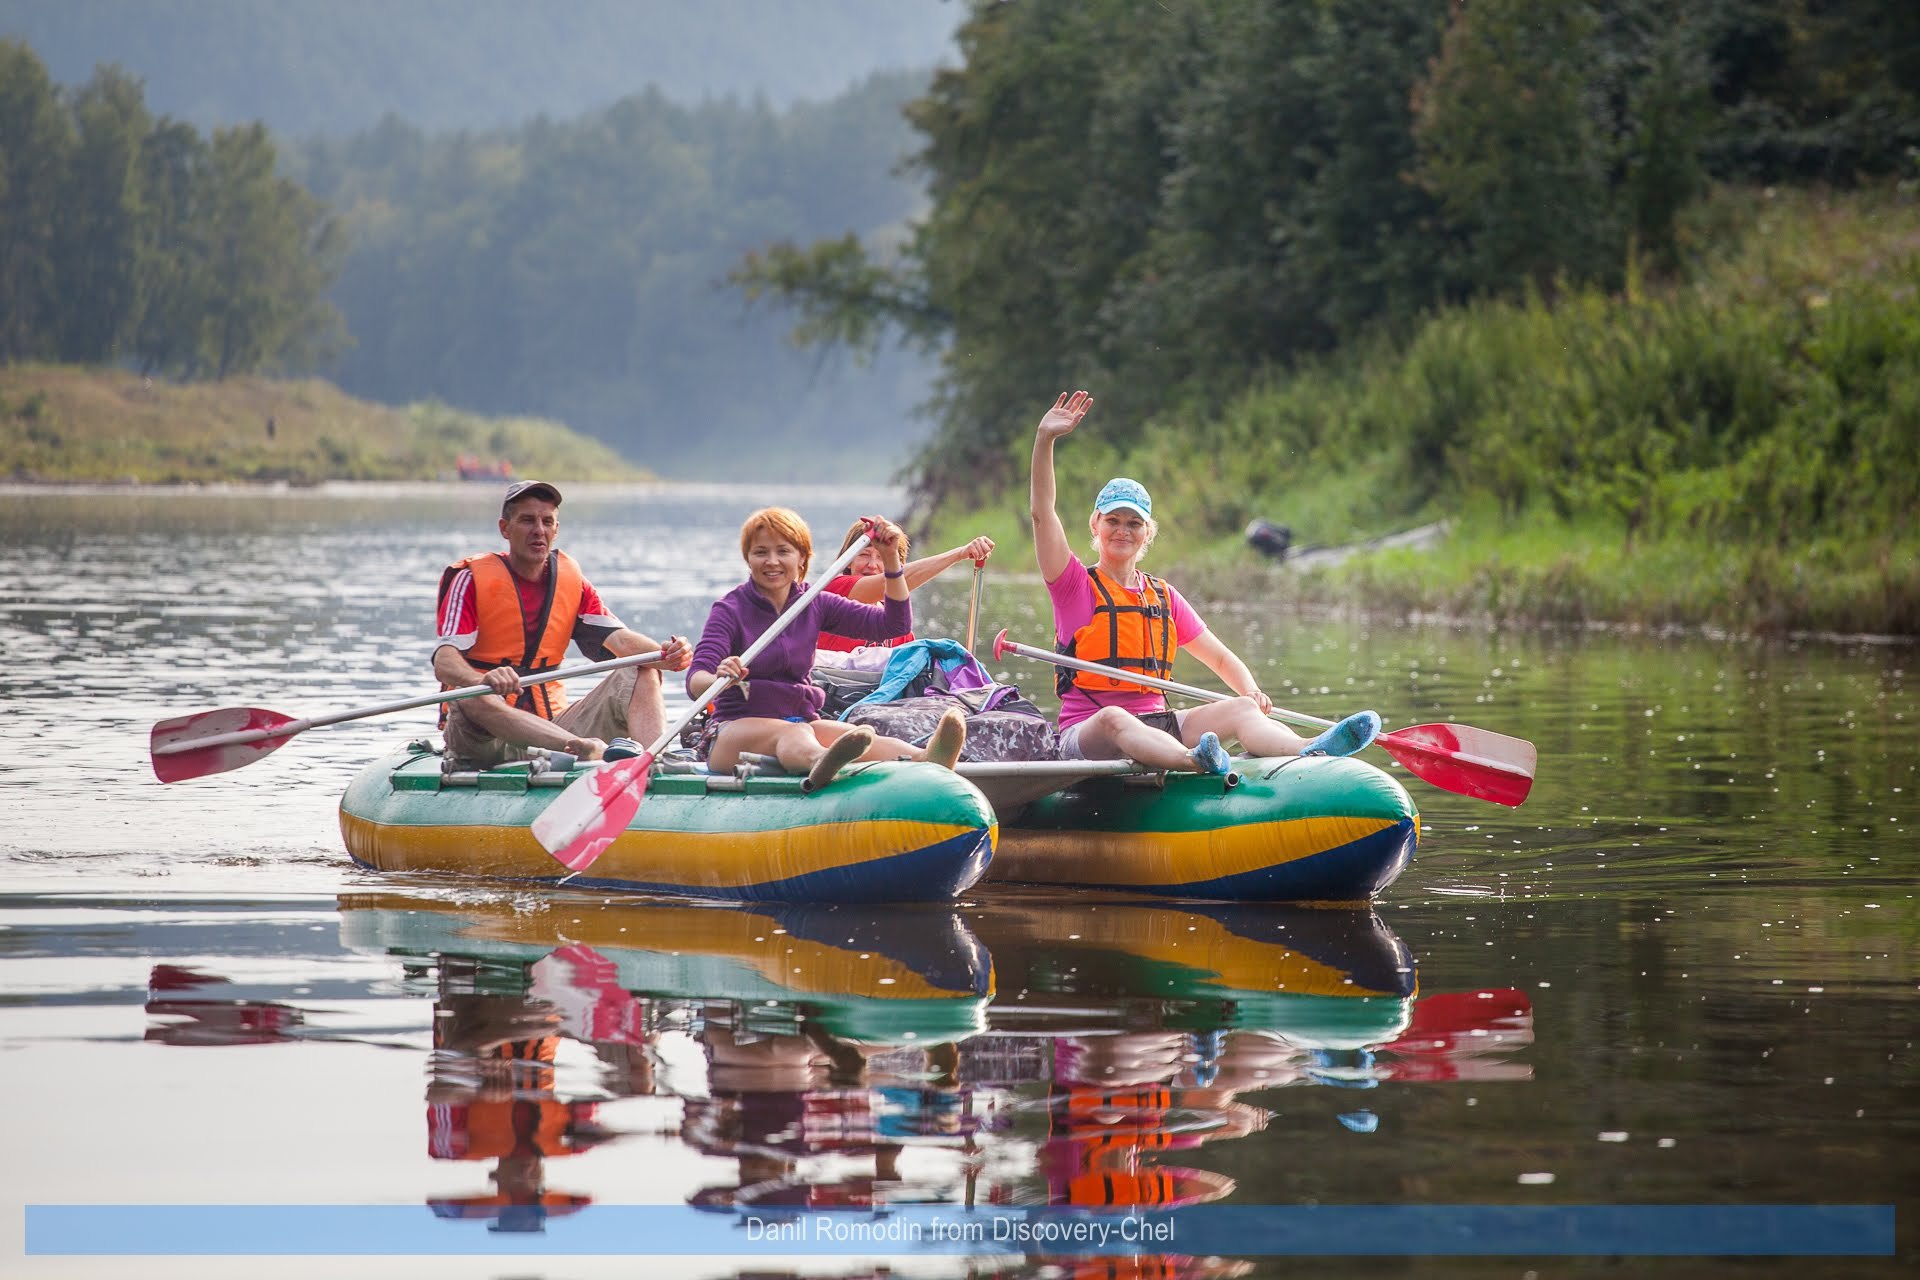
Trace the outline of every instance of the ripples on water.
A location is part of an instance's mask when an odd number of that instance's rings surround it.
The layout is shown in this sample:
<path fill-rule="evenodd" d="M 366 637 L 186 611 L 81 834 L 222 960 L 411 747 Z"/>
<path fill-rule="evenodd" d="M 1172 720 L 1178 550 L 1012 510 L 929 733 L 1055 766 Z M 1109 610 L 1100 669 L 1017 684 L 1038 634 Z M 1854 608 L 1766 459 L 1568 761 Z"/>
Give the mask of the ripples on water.
<path fill-rule="evenodd" d="M 350 775 L 397 737 L 430 729 L 430 710 L 313 730 L 244 770 L 164 788 L 151 779 L 145 734 L 156 719 L 231 704 L 311 715 L 425 692 L 435 582 L 446 561 L 492 544 L 489 493 L 427 486 L 279 494 L 9 493 L 0 502 L 0 634 L 8 649 L 0 739 L 0 1083 L 17 1102 L 6 1200 L 465 1204 L 481 1217 L 499 1167 L 435 1156 L 432 1107 L 501 1096 L 584 1109 L 578 1154 L 546 1160 L 547 1186 L 605 1203 L 752 1196 L 1050 1196 L 1046 1161 L 1091 1159 L 1090 1137 L 1132 1131 L 1098 1166 L 1248 1203 L 1898 1202 L 1911 1219 L 1920 1127 L 1914 1035 L 1919 719 L 1910 648 L 1393 628 L 1219 606 L 1205 612 L 1283 706 L 1329 716 L 1372 705 L 1394 725 L 1455 718 L 1535 740 L 1541 776 L 1526 806 L 1508 811 L 1408 781 L 1426 833 L 1414 865 L 1371 914 L 1308 928 L 1282 911 L 1238 917 L 997 889 L 889 945 L 980 960 L 996 985 L 952 996 L 970 1024 L 935 1026 L 954 1054 L 899 1040 L 865 1054 L 864 1077 L 804 1034 L 808 1017 L 851 1016 L 865 962 L 820 933 L 797 980 L 781 921 L 740 936 L 741 912 L 414 884 L 351 870 L 339 848 L 334 808 Z M 737 519 L 763 500 L 792 502 L 826 539 L 890 497 L 872 492 L 582 488 L 566 503 L 563 540 L 631 626 L 696 634 L 710 600 L 738 580 Z M 1017 548 L 991 570 L 981 632 L 1044 640 L 1044 595 Z M 556 1032 L 552 1070 L 504 1079 L 471 1030 L 492 1025 Z M 1072 1091 L 1103 1079 L 1168 1091 L 1151 1143 L 1125 1106 L 1087 1104 L 1080 1134 Z M 774 1113 L 798 1117 L 798 1149 L 762 1132 L 737 1086 L 759 1053 Z M 925 634 L 963 626 L 967 580 L 958 572 L 917 597 Z M 1365 999 L 1284 988 L 1324 971 L 1376 983 Z M 903 1134 L 896 1186 L 874 1162 L 875 1126 Z M 591 1022 L 598 1000 L 631 1013 L 621 991 L 644 1006 L 639 1023 Z M 1379 986 L 1403 955 L 1417 993 Z M 664 959 L 635 935 L 683 938 Z M 1030 691 L 1049 688 L 1045 671 L 1013 669 Z M 408 1274 L 473 1273 L 427 1260 Z M 203 1259 L 172 1274 L 221 1274 Z"/>

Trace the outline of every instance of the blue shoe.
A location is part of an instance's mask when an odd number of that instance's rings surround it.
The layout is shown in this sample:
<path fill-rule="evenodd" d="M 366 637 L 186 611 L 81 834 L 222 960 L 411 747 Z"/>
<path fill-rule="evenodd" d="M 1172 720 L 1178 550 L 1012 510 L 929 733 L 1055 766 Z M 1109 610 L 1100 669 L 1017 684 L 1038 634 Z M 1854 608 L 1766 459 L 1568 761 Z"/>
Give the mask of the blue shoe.
<path fill-rule="evenodd" d="M 1231 764 L 1230 757 L 1222 745 L 1217 734 L 1212 731 L 1203 734 L 1199 742 L 1190 752 L 1197 770 L 1203 773 L 1222 776 L 1230 772 Z"/>
<path fill-rule="evenodd" d="M 614 761 L 636 757 L 642 754 L 642 748 L 636 741 L 629 738 L 615 738 L 608 744 L 603 753 L 602 759 L 606 761 Z"/>
<path fill-rule="evenodd" d="M 1349 756 L 1355 754 L 1371 744 L 1382 725 L 1378 713 L 1368 710 L 1350 715 L 1315 738 L 1300 753 L 1304 756 L 1318 755 Z"/>

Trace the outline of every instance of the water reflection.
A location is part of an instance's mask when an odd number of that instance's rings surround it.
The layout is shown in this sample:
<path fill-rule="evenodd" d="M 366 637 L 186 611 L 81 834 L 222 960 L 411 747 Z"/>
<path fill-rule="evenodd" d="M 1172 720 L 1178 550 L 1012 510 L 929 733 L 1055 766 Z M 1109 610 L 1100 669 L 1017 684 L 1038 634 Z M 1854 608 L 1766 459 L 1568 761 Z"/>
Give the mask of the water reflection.
<path fill-rule="evenodd" d="M 573 1156 L 645 1138 L 709 1158 L 669 1193 L 696 1209 L 737 1216 L 829 1210 L 871 1215 L 901 1205 L 1166 1209 L 1232 1199 L 1240 1182 L 1209 1153 L 1267 1129 L 1278 1088 L 1372 1089 L 1386 1082 L 1527 1081 L 1532 1008 L 1514 988 L 1422 995 L 1408 946 L 1372 912 L 1026 898 L 964 909 L 742 908 L 577 896 L 377 894 L 340 897 L 340 940 L 349 951 L 391 962 L 404 989 L 432 1001 L 424 1128 L 428 1155 L 475 1171 L 423 1197 L 434 1215 L 532 1233 L 599 1200 L 632 1201 L 634 1192 L 598 1183 Z M 282 999 L 256 999 L 215 973 L 164 962 L 150 976 L 148 1039 L 187 1046 L 262 1044 L 302 1035 L 303 1010 Z M 1045 1258 L 991 1272 L 1012 1276 L 1055 1261 L 1076 1276 L 1221 1276 L 1246 1269 L 1229 1259 Z M 613 1108 L 629 1097 L 679 1104 L 677 1123 L 649 1128 L 621 1123 Z M 1341 1111 L 1340 1124 L 1365 1133 L 1371 1113 L 1357 1104 Z"/>
<path fill-rule="evenodd" d="M 602 1067 L 592 1088 L 619 1096 L 670 1095 L 683 1103 L 677 1137 L 691 1150 L 735 1162 L 733 1178 L 691 1190 L 688 1203 L 721 1210 L 750 1205 L 853 1207 L 950 1200 L 945 1184 L 916 1189 L 899 1174 L 899 1154 L 908 1142 L 969 1151 L 974 1127 L 956 1077 L 956 1043 L 984 1028 L 992 967 L 977 940 L 951 912 L 867 912 L 799 907 L 742 910 L 673 904 L 507 898 L 460 904 L 390 895 L 351 895 L 341 900 L 343 941 L 400 958 L 436 983 L 434 1068 L 429 1089 L 431 1146 L 436 1158 L 497 1158 L 494 1193 L 432 1201 L 446 1216 L 490 1217 L 496 1230 L 540 1230 L 546 1213 L 587 1203 L 587 1197 L 546 1191 L 543 1161 L 619 1135 L 598 1126 L 590 1098 L 558 1089 L 554 1069 L 562 1038 L 590 1047 Z M 476 1118 L 490 1137 L 477 1145 Z"/>
<path fill-rule="evenodd" d="M 179 965 L 163 963 L 152 966 L 145 1009 L 149 1021 L 145 1036 L 148 1041 L 177 1045 L 273 1044 L 296 1038 L 306 1019 L 300 1009 L 280 1001 L 257 999 L 241 993 L 229 978 Z"/>

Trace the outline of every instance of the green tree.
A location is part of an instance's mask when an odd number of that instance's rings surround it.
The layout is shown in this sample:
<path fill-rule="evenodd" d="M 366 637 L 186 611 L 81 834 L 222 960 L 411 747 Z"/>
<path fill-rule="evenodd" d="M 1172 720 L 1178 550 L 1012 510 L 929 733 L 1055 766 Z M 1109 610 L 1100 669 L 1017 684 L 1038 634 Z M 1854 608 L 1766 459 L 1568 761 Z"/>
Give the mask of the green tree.
<path fill-rule="evenodd" d="M 187 375 L 198 370 L 200 324 L 209 293 L 206 244 L 195 214 L 204 195 L 207 143 L 193 128 L 181 122 L 162 119 L 144 138 L 140 155 L 143 208 L 139 246 L 141 307 L 130 340 L 130 353 L 143 371 Z"/>
<path fill-rule="evenodd" d="M 0 361 L 53 355 L 57 294 L 55 241 L 61 187 L 73 139 L 72 127 L 43 65 L 30 49 L 17 40 L 0 40 Z"/>
<path fill-rule="evenodd" d="M 196 211 L 206 250 L 206 279 L 199 353 L 205 369 L 217 378 L 255 369 L 274 358 L 309 359 L 340 333 L 338 314 L 323 296 L 344 245 L 338 222 L 322 203 L 295 182 L 276 173 L 274 145 L 262 124 L 214 131 L 203 174 L 204 196 Z"/>
<path fill-rule="evenodd" d="M 68 159 L 56 237 L 56 273 L 62 293 L 56 352 L 65 361 L 92 363 L 114 359 L 140 324 L 145 278 L 154 267 L 147 254 L 143 150 L 152 126 L 140 82 L 118 68 L 104 67 L 71 99 L 77 139 Z"/>
<path fill-rule="evenodd" d="M 1455 4 L 1438 60 L 1414 99 L 1420 178 L 1462 236 L 1460 275 L 1481 289 L 1502 293 L 1528 283 L 1549 296 L 1563 273 L 1584 279 L 1621 260 L 1622 231 L 1607 186 L 1613 153 L 1598 74 L 1601 50 L 1596 17 L 1585 0 L 1479 0 Z"/>

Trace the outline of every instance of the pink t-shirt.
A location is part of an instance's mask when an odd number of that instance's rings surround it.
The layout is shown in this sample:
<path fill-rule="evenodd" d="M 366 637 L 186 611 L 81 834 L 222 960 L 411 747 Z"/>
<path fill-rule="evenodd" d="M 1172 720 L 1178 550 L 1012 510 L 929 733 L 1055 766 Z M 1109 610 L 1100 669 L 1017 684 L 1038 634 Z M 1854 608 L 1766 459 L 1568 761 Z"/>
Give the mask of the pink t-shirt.
<path fill-rule="evenodd" d="M 1064 644 L 1093 620 L 1098 597 L 1085 563 L 1071 555 L 1068 566 L 1059 577 L 1047 584 L 1054 611 L 1057 644 Z M 1062 731 L 1085 719 L 1104 706 L 1118 706 L 1136 715 L 1166 710 L 1166 699 L 1158 692 L 1092 694 L 1074 685 L 1063 696 L 1058 726 Z M 1172 585 L 1165 583 L 1176 641 L 1184 647 L 1207 630 L 1205 622 Z M 1137 600 L 1137 594 L 1129 592 L 1123 596 Z"/>

